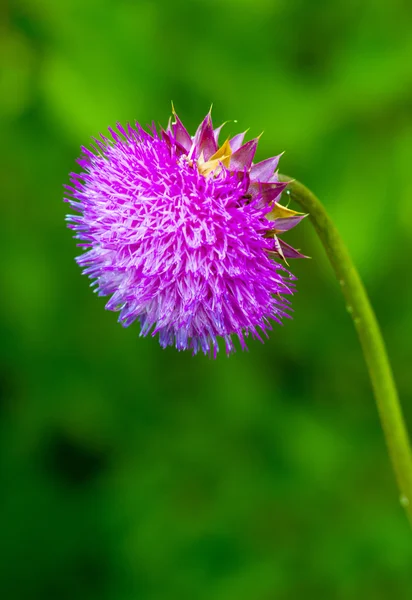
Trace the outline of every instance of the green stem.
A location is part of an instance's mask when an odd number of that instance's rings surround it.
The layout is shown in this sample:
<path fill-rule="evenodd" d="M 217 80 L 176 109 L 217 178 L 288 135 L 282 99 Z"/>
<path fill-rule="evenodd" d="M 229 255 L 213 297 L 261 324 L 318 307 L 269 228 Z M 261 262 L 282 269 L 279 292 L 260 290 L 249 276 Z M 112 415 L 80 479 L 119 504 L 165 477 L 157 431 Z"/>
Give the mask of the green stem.
<path fill-rule="evenodd" d="M 347 304 L 347 309 L 351 315 L 357 331 L 367 366 L 390 456 L 400 491 L 400 502 L 405 509 L 412 526 L 412 455 L 407 432 L 390 364 L 380 329 L 363 284 L 344 243 L 338 231 L 321 203 L 315 195 L 301 183 L 281 174 L 280 181 L 287 181 L 290 195 L 307 213 L 325 249 L 339 282 Z"/>

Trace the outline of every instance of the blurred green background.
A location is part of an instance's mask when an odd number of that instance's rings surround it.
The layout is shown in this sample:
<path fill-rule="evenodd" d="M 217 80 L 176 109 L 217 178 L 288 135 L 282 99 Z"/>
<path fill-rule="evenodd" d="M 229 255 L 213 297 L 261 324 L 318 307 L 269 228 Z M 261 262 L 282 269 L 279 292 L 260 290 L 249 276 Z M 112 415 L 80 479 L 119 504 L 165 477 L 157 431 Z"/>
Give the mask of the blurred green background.
<path fill-rule="evenodd" d="M 320 196 L 338 225 L 361 272 L 382 325 L 409 425 L 412 430 L 411 310 L 412 194 L 412 7 L 408 0 L 364 1 L 244 0 L 173 2 L 15 0 L 2 8 L 0 108 L 1 114 L 2 259 L 0 401 L 0 593 L 6 600 L 135 600 L 410 599 L 412 595 L 412 547 L 410 531 L 401 508 L 360 349 L 337 283 L 308 221 L 286 237 L 314 259 L 291 265 L 299 278 L 294 320 L 274 329 L 267 343 L 250 342 L 250 352 L 212 359 L 160 348 L 156 339 L 139 339 L 137 325 L 124 330 L 94 294 L 73 260 L 78 251 L 64 223 L 63 189 L 82 144 L 117 121 L 167 122 L 171 99 L 191 133 L 213 103 L 214 123 L 237 118 L 226 128 L 232 133 L 249 128 L 251 137 L 265 130 L 258 149 L 259 160 L 283 151 L 282 171 L 303 181 Z"/>

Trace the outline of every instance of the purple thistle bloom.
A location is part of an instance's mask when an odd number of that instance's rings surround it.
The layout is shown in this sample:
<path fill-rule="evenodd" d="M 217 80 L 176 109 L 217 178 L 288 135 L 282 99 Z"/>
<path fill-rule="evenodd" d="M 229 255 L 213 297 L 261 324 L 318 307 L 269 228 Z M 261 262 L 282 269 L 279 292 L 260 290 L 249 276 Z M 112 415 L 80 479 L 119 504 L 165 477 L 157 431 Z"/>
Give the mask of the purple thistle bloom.
<path fill-rule="evenodd" d="M 258 138 L 243 144 L 244 132 L 218 145 L 220 127 L 214 130 L 209 112 L 192 138 L 173 110 L 173 122 L 158 133 L 154 125 L 148 134 L 138 123 L 125 129 L 117 123 L 117 131 L 110 130 L 111 138 L 100 136 L 92 150 L 85 148 L 78 162 L 83 170 L 81 174 L 71 173 L 71 186 L 65 186 L 71 198 L 65 198 L 79 215 L 68 215 L 69 226 L 86 251 L 75 260 L 93 281 L 99 296 L 112 295 L 105 308 L 120 312 L 119 321 L 124 327 L 140 320 L 141 335 L 158 334 L 161 347 L 175 345 L 178 350 L 190 349 L 216 355 L 218 348 L 217 337 L 224 337 L 227 354 L 235 351 L 231 335 L 237 334 L 242 349 L 246 348 L 244 337 L 251 335 L 261 340 L 258 328 L 266 335 L 272 329 L 269 318 L 279 322 L 288 315 L 290 302 L 287 296 L 293 293 L 295 277 L 273 257 L 283 260 L 303 256 L 277 236 L 295 226 L 305 216 L 279 205 L 278 200 L 286 185 L 278 181 L 276 172 L 279 156 L 253 164 Z"/>

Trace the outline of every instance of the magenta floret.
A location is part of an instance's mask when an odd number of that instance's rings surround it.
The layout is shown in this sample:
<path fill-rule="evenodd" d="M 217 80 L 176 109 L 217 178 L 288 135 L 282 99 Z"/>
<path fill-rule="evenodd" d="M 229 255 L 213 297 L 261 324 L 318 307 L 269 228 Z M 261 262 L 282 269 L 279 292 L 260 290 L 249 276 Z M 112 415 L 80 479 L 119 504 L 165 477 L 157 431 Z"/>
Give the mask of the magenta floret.
<path fill-rule="evenodd" d="M 158 133 L 153 126 L 149 134 L 138 124 L 124 128 L 118 123 L 116 131 L 109 129 L 111 138 L 101 137 L 92 149 L 82 148 L 82 155 L 78 162 L 82 169 L 81 174 L 72 173 L 67 200 L 79 216 L 68 215 L 69 226 L 86 251 L 76 260 L 93 282 L 99 295 L 111 297 L 106 306 L 108 310 L 119 311 L 119 321 L 124 327 L 139 319 L 142 335 L 158 334 L 161 347 L 174 345 L 177 349 L 216 354 L 218 350 L 218 337 L 224 338 L 228 355 L 234 350 L 232 335 L 238 336 L 242 348 L 246 348 L 245 339 L 249 334 L 259 339 L 271 329 L 270 319 L 280 322 L 290 309 L 288 296 L 294 292 L 293 276 L 274 256 L 281 260 L 302 255 L 278 238 L 279 234 L 297 224 L 303 216 L 293 213 L 271 218 L 285 184 L 278 181 L 275 171 L 279 156 L 252 165 L 258 139 L 243 144 L 243 134 L 237 135 L 219 148 L 218 137 L 221 128 L 213 129 L 211 115 L 207 115 L 194 136 L 190 136 L 175 113 L 174 122 Z"/>

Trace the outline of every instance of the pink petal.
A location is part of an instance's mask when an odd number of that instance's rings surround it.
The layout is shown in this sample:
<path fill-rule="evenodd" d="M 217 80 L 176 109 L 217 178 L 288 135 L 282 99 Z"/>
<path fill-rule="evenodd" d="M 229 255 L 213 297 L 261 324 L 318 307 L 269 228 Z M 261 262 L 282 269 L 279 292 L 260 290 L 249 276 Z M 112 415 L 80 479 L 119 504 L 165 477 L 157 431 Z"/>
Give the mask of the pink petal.
<path fill-rule="evenodd" d="M 273 175 L 275 170 L 277 167 L 281 155 L 275 157 L 267 159 L 263 161 L 252 166 L 250 174 L 252 182 L 253 181 L 268 182 Z"/>
<path fill-rule="evenodd" d="M 236 170 L 242 170 L 246 169 L 249 170 L 252 164 L 253 158 L 255 154 L 258 142 L 257 138 L 250 141 L 245 144 L 232 154 L 230 163 L 231 169 Z"/>
<path fill-rule="evenodd" d="M 218 144 L 218 141 L 220 133 L 225 124 L 224 122 L 223 124 L 218 127 L 214 129 L 214 136 L 216 144 Z"/>
<path fill-rule="evenodd" d="M 281 194 L 287 186 L 287 183 L 283 182 L 268 183 L 252 182 L 249 187 L 248 192 L 252 195 L 252 199 L 256 197 L 260 194 L 265 204 L 269 204 L 277 199 Z"/>
<path fill-rule="evenodd" d="M 199 156 L 203 153 L 204 160 L 207 161 L 218 149 L 215 137 L 211 118 L 210 113 L 208 113 L 196 132 L 194 140 L 195 148 L 195 158 L 199 158 Z"/>
<path fill-rule="evenodd" d="M 290 217 L 283 218 L 279 218 L 271 221 L 271 226 L 273 223 L 273 228 L 278 232 L 283 232 L 287 231 L 291 229 L 300 223 L 307 215 L 305 214 L 303 215 L 298 215 Z"/>
<path fill-rule="evenodd" d="M 192 144 L 192 141 L 190 136 L 183 124 L 176 113 L 174 113 L 174 117 L 175 121 L 171 123 L 173 130 L 174 137 L 177 143 L 178 143 L 184 148 L 186 152 L 189 152 Z"/>
<path fill-rule="evenodd" d="M 230 146 L 232 150 L 232 152 L 235 152 L 242 146 L 244 138 L 246 134 L 246 130 L 245 132 L 238 134 L 231 139 L 230 142 Z"/>
<path fill-rule="evenodd" d="M 302 254 L 281 239 L 278 239 L 281 249 L 285 258 L 297 259 L 298 258 L 310 258 Z"/>

